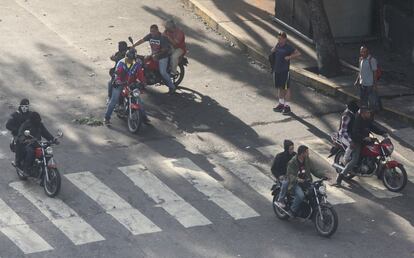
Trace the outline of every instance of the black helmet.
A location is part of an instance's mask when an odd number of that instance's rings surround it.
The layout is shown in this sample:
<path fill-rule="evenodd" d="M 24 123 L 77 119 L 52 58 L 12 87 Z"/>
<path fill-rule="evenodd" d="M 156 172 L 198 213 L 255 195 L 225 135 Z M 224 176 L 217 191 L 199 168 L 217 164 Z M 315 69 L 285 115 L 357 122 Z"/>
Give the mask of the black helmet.
<path fill-rule="evenodd" d="M 128 49 L 127 42 L 123 41 L 119 41 L 121 42 L 118 42 L 118 51 L 123 52 L 123 51 L 127 51 Z"/>
<path fill-rule="evenodd" d="M 136 50 L 133 48 L 132 48 L 128 50 L 126 54 L 126 57 L 130 59 L 136 59 Z"/>
<path fill-rule="evenodd" d="M 350 100 L 352 101 L 348 102 L 347 107 L 351 112 L 355 113 L 357 112 L 359 108 L 358 104 L 356 100 Z"/>
<path fill-rule="evenodd" d="M 29 105 L 29 100 L 26 98 L 25 98 L 20 101 L 20 105 Z"/>

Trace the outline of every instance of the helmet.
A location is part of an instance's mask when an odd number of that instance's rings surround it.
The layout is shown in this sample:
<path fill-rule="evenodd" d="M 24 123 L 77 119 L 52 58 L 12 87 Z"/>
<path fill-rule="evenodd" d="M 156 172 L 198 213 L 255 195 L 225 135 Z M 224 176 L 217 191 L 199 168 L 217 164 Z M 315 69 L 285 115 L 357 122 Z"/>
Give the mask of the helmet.
<path fill-rule="evenodd" d="M 128 50 L 126 54 L 126 57 L 130 59 L 136 59 L 136 50 L 133 48 L 132 48 Z"/>

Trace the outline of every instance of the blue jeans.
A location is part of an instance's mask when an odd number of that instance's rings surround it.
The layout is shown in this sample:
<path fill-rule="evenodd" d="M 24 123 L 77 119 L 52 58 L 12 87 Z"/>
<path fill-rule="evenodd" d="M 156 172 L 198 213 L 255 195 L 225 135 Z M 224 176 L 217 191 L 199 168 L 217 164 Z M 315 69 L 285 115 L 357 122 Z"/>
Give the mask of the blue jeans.
<path fill-rule="evenodd" d="M 278 201 L 279 202 L 283 201 L 286 196 L 287 191 L 288 189 L 289 181 L 286 179 L 285 179 L 281 181 L 281 187 L 280 192 L 278 198 L 277 202 Z"/>
<path fill-rule="evenodd" d="M 109 80 L 107 85 L 108 89 L 108 99 L 111 99 L 112 93 L 112 80 L 113 79 Z"/>
<path fill-rule="evenodd" d="M 351 159 L 346 165 L 344 169 L 341 173 L 343 175 L 347 175 L 357 164 L 359 160 L 361 148 L 361 146 L 356 145 L 354 146 L 356 147 L 352 148 Z"/>
<path fill-rule="evenodd" d="M 116 105 L 119 101 L 120 95 L 124 86 L 120 85 L 117 87 L 112 87 L 112 93 L 111 98 L 106 110 L 105 117 L 106 120 L 110 120 L 112 113 Z"/>
<path fill-rule="evenodd" d="M 300 206 L 303 201 L 305 197 L 304 193 L 301 187 L 297 184 L 293 187 L 292 191 L 293 189 L 294 193 L 294 199 L 291 208 L 291 210 L 295 213 L 299 210 Z"/>
<path fill-rule="evenodd" d="M 361 105 L 365 105 L 368 106 L 368 103 L 369 97 L 373 92 L 373 86 L 362 86 L 361 84 L 360 89 L 360 97 Z"/>
<path fill-rule="evenodd" d="M 171 77 L 168 73 L 167 71 L 169 58 L 167 57 L 162 59 L 161 59 L 157 62 L 159 62 L 159 69 L 160 73 L 164 80 L 167 86 L 171 89 L 175 89 L 175 86 L 172 81 Z"/>

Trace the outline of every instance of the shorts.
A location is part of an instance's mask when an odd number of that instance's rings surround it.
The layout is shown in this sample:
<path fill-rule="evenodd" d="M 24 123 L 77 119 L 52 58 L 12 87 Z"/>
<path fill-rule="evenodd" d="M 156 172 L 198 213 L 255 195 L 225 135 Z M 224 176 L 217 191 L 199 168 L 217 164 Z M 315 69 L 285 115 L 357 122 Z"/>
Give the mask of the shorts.
<path fill-rule="evenodd" d="M 286 90 L 289 89 L 289 82 L 290 80 L 289 71 L 284 71 L 286 72 L 273 72 L 273 76 L 274 84 L 275 88 L 278 88 Z"/>

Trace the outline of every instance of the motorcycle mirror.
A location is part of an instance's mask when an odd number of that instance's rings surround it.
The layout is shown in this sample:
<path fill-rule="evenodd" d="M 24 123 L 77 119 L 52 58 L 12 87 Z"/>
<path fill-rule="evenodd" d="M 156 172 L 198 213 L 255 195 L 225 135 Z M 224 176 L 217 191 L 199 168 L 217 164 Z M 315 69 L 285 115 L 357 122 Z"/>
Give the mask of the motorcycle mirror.
<path fill-rule="evenodd" d="M 30 131 L 29 130 L 25 130 L 24 133 L 25 136 L 30 136 Z"/>
<path fill-rule="evenodd" d="M 133 40 L 131 36 L 129 36 L 128 39 L 131 44 L 134 44 Z"/>
<path fill-rule="evenodd" d="M 57 132 L 57 137 L 60 137 L 58 138 L 63 137 L 63 132 L 59 129 Z"/>

